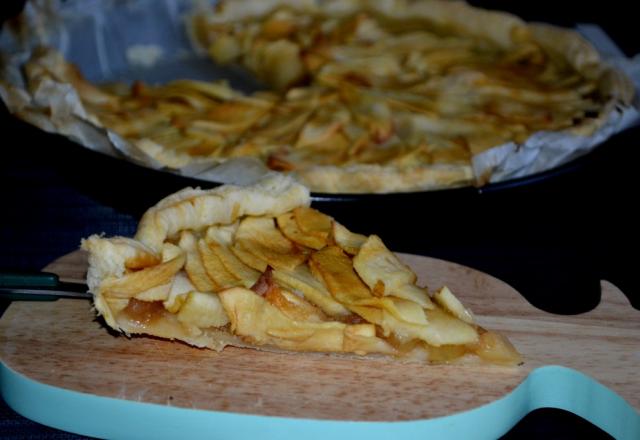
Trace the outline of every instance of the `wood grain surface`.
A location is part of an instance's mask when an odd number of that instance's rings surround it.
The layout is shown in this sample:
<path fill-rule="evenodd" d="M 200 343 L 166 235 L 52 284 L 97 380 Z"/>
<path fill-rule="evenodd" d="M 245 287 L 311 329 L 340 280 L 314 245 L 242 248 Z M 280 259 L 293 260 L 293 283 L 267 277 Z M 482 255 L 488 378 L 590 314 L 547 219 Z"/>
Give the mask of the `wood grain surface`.
<path fill-rule="evenodd" d="M 428 365 L 381 359 L 349 359 L 320 354 L 288 354 L 229 348 L 221 353 L 148 337 L 127 337 L 114 334 L 97 318 L 86 300 L 60 300 L 53 302 L 13 302 L 0 321 L 0 357 L 8 367 L 34 380 L 72 390 L 104 396 L 183 407 L 279 416 L 345 420 L 405 420 L 431 418 L 469 409 L 494 401 L 512 390 L 535 368 L 546 365 L 562 365 L 582 371 L 619 394 L 635 408 L 640 410 L 640 381 L 637 370 L 640 359 L 640 313 L 631 307 L 623 294 L 611 284 L 604 282 L 601 304 L 589 313 L 572 316 L 553 315 L 534 308 L 507 284 L 475 270 L 440 260 L 410 255 L 400 255 L 419 274 L 419 281 L 435 289 L 445 283 L 475 312 L 479 324 L 505 333 L 525 357 L 524 365 L 513 368 L 474 364 L 456 365 Z M 58 273 L 64 280 L 84 279 L 86 256 L 79 251 L 58 259 L 44 270 Z"/>

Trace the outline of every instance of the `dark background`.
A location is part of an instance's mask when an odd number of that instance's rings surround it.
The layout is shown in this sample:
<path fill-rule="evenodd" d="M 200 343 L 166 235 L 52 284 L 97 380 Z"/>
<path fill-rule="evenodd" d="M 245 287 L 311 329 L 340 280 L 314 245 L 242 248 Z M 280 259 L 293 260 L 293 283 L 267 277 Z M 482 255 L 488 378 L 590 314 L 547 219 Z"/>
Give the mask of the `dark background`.
<path fill-rule="evenodd" d="M 393 250 L 433 256 L 465 264 L 487 272 L 512 284 L 535 306 L 557 313 L 581 313 L 594 307 L 599 299 L 599 281 L 606 278 L 627 293 L 636 308 L 640 308 L 640 283 L 636 276 L 639 215 L 637 211 L 640 131 L 637 127 L 615 137 L 586 157 L 560 169 L 533 178 L 479 190 L 471 188 L 417 194 L 318 199 L 314 204 L 356 231 L 378 233 Z M 142 212 L 160 198 L 187 185 L 208 185 L 137 167 L 87 151 L 58 136 L 43 133 L 9 116 L 4 109 L 0 109 L 0 187 L 2 191 L 0 214 L 0 269 L 38 270 L 52 260 L 77 248 L 81 238 L 100 231 L 112 235 L 132 235 Z M 512 11 L 526 19 L 570 26 L 583 22 L 598 23 L 629 56 L 640 52 L 634 14 L 628 13 L 625 1 L 591 3 L 541 1 L 532 2 L 476 1 L 472 4 Z M 578 417 L 564 411 L 545 409 L 532 412 L 506 436 L 510 438 L 582 438 L 607 437 L 602 431 Z M 78 438 L 23 419 L 0 402 L 0 438 Z M 18 2 L 6 2 L 0 5 L 0 12 L 7 17 Z"/>

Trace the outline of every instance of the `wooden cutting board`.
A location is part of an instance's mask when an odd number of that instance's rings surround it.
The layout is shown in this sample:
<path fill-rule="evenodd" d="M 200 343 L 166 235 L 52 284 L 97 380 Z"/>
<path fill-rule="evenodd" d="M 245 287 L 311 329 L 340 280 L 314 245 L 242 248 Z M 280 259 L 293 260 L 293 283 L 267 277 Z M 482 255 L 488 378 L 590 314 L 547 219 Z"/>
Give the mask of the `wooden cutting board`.
<path fill-rule="evenodd" d="M 82 300 L 60 300 L 53 302 L 14 302 L 0 319 L 0 355 L 4 365 L 30 379 L 64 389 L 134 401 L 188 408 L 295 418 L 372 421 L 388 421 L 428 419 L 472 409 L 504 397 L 522 383 L 533 370 L 546 365 L 561 365 L 585 373 L 622 397 L 636 415 L 640 405 L 640 313 L 631 307 L 625 296 L 614 285 L 604 282 L 601 304 L 591 312 L 574 316 L 553 315 L 536 309 L 507 284 L 476 270 L 440 260 L 412 255 L 399 255 L 419 276 L 419 282 L 434 288 L 447 284 L 476 315 L 479 324 L 506 334 L 526 359 L 524 365 L 512 368 L 484 365 L 427 365 L 386 360 L 355 360 L 315 354 L 277 354 L 247 349 L 227 348 L 221 353 L 148 337 L 127 337 L 113 333 L 96 317 L 89 302 Z M 85 254 L 78 251 L 58 259 L 44 270 L 57 273 L 64 279 L 84 279 L 87 264 Z"/>

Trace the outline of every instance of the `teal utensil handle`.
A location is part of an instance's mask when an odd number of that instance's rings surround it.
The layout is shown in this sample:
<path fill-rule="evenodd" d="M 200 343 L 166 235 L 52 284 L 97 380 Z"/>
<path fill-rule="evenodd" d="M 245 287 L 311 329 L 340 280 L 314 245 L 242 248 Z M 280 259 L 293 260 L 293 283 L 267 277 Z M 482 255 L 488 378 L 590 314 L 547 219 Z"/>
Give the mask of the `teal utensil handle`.
<path fill-rule="evenodd" d="M 25 294 L 21 293 L 0 291 L 0 300 L 13 301 L 54 301 L 60 298 L 58 296 L 44 293 L 40 294 Z M 44 289 L 43 292 L 47 292 Z"/>
<path fill-rule="evenodd" d="M 54 288 L 60 286 L 59 278 L 56 274 L 45 272 L 0 272 L 0 287 L 27 288 Z"/>
<path fill-rule="evenodd" d="M 17 301 L 53 301 L 62 296 L 81 296 L 71 291 L 68 294 L 55 290 L 73 287 L 70 283 L 60 283 L 58 275 L 46 272 L 0 272 L 0 300 Z"/>

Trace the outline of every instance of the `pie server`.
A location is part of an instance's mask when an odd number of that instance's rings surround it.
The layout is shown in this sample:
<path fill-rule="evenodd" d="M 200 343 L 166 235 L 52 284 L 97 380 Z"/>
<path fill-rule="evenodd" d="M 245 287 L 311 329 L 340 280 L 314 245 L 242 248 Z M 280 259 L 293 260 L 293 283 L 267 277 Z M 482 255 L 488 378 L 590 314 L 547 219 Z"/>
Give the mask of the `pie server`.
<path fill-rule="evenodd" d="M 68 298 L 91 299 L 93 295 L 88 292 L 87 284 L 71 282 L 62 282 L 56 274 L 44 272 L 29 273 L 11 272 L 0 272 L 0 300 L 45 301 L 52 301 L 61 298 Z"/>

